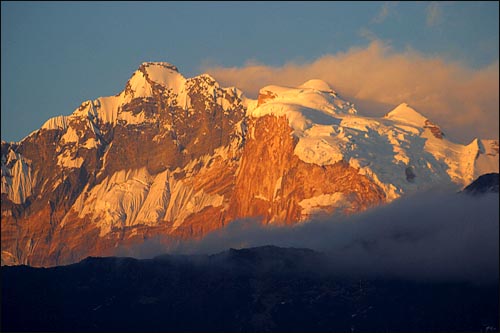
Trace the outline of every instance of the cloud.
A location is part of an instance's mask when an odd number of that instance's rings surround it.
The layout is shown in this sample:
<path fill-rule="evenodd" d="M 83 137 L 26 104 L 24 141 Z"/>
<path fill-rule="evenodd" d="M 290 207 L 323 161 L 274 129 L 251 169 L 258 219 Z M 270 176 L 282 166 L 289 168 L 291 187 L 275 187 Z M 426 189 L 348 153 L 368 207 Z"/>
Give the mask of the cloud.
<path fill-rule="evenodd" d="M 427 14 L 426 19 L 426 23 L 428 27 L 436 26 L 437 25 L 441 22 L 442 18 L 442 12 L 441 8 L 439 4 L 435 2 L 431 2 L 427 7 L 426 10 Z"/>
<path fill-rule="evenodd" d="M 373 31 L 363 27 L 359 30 L 358 34 L 362 37 L 365 38 L 370 41 L 375 41 L 379 39 Z"/>
<path fill-rule="evenodd" d="M 499 126 L 499 61 L 480 69 L 473 69 L 461 64 L 447 61 L 441 58 L 427 56 L 411 49 L 396 53 L 389 45 L 378 40 L 373 40 L 365 47 L 358 47 L 332 55 L 325 55 L 311 62 L 305 63 L 290 62 L 280 67 L 274 67 L 252 62 L 240 67 L 207 67 L 203 70 L 214 76 L 222 85 L 235 86 L 241 89 L 249 96 L 255 98 L 258 94 L 258 90 L 266 85 L 273 84 L 289 86 L 297 86 L 312 78 L 322 79 L 330 84 L 343 98 L 356 103 L 361 114 L 372 116 L 381 116 L 402 102 L 407 103 L 441 126 L 450 139 L 468 143 L 475 137 L 490 138 L 498 138 Z"/>
<path fill-rule="evenodd" d="M 159 243 L 149 242 L 142 245 L 142 258 L 146 253 L 150 256 L 166 252 L 188 254 L 207 254 L 218 253 L 231 248 L 244 248 L 268 245 L 313 249 L 328 254 L 329 266 L 320 269 L 332 269 L 335 273 L 359 277 L 364 276 L 374 276 L 421 279 L 487 282 L 498 281 L 499 237 L 499 215 L 498 194 L 490 194 L 480 197 L 471 197 L 467 195 L 438 193 L 434 192 L 415 195 L 400 199 L 388 205 L 376 208 L 361 214 L 345 217 L 330 217 L 289 227 L 263 226 L 255 221 L 245 220 L 231 223 L 227 226 L 208 235 L 203 240 L 182 242 L 168 249 Z"/>
<path fill-rule="evenodd" d="M 393 9 L 397 3 L 393 2 L 385 2 L 376 16 L 372 19 L 372 23 L 379 24 L 384 22 L 391 13 Z"/>

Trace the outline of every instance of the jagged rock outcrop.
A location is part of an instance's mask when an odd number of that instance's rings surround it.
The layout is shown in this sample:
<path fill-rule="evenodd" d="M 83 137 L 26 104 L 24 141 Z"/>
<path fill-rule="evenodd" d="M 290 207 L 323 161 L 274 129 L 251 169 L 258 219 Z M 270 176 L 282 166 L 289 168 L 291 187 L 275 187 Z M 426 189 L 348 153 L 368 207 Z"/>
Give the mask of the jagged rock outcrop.
<path fill-rule="evenodd" d="M 185 79 L 172 64 L 164 63 L 144 63 L 133 74 L 120 94 L 82 103 L 71 115 L 54 117 L 18 143 L 1 142 L 2 196 L 2 264 L 23 264 L 47 266 L 71 263 L 88 256 L 112 255 L 116 249 L 155 237 L 166 243 L 176 239 L 198 238 L 239 218 L 258 218 L 264 223 L 289 224 L 300 223 L 319 215 L 336 213 L 351 214 L 392 200 L 404 194 L 439 184 L 467 185 L 479 173 L 498 171 L 498 141 L 476 140 L 465 146 L 450 142 L 443 137 L 439 127 L 404 103 L 381 119 L 360 117 L 353 105 L 343 100 L 324 81 L 312 80 L 297 88 L 270 86 L 262 88 L 258 100 L 249 100 L 237 88 L 223 88 L 207 74 Z"/>

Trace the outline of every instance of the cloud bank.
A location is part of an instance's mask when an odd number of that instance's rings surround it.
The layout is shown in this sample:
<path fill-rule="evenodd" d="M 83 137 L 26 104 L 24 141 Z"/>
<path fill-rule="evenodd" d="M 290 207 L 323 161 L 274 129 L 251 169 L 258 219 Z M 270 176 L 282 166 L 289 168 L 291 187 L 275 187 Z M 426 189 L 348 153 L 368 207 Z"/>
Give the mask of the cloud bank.
<path fill-rule="evenodd" d="M 396 52 L 388 45 L 378 40 L 373 40 L 368 46 L 330 55 L 325 55 L 309 63 L 288 63 L 279 68 L 251 62 L 242 67 L 209 67 L 202 69 L 215 77 L 222 85 L 238 87 L 251 97 L 255 98 L 258 94 L 258 90 L 266 85 L 273 84 L 289 86 L 297 86 L 312 78 L 317 78 L 326 81 L 344 98 L 355 103 L 361 114 L 372 116 L 381 116 L 402 102 L 406 102 L 441 126 L 450 139 L 465 143 L 469 142 L 475 137 L 498 139 L 499 125 L 499 61 L 480 69 L 474 69 L 458 63 L 448 62 L 441 58 L 427 56 L 411 49 L 401 52 Z"/>
<path fill-rule="evenodd" d="M 346 217 L 336 216 L 288 227 L 264 226 L 254 221 L 247 220 L 231 223 L 226 227 L 209 234 L 201 240 L 183 242 L 168 248 L 153 240 L 120 254 L 145 258 L 168 252 L 178 254 L 211 254 L 221 252 L 231 248 L 244 248 L 268 245 L 314 249 L 328 254 L 330 269 L 337 274 L 376 277 L 391 277 L 400 278 L 486 282 L 498 281 L 499 267 L 499 215 L 498 194 L 489 194 L 479 197 L 472 197 L 464 194 L 423 193 L 398 199 L 392 203 L 363 213 Z M 328 268 L 318 266 L 319 270 Z"/>

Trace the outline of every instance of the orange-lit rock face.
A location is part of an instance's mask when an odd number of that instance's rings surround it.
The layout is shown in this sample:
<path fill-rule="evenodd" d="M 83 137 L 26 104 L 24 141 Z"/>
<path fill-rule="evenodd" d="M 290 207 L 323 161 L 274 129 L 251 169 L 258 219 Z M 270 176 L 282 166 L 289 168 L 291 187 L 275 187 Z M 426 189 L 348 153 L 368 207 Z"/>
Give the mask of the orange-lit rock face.
<path fill-rule="evenodd" d="M 229 216 L 233 219 L 251 216 L 262 217 L 264 222 L 273 222 L 290 224 L 298 221 L 304 216 L 303 208 L 300 204 L 301 201 L 327 194 L 340 193 L 347 199 L 348 205 L 343 208 L 343 212 L 348 213 L 362 210 L 385 201 L 385 195 L 381 189 L 364 176 L 358 174 L 357 170 L 342 162 L 331 165 L 321 166 L 303 162 L 293 153 L 297 141 L 291 136 L 291 130 L 285 117 L 277 118 L 273 116 L 266 116 L 252 121 L 249 132 L 253 133 L 252 137 L 247 140 L 236 182 L 236 184 L 229 211 Z M 327 207 L 330 212 L 335 210 L 331 207 Z"/>
<path fill-rule="evenodd" d="M 435 137 L 439 139 L 442 139 L 444 135 L 440 127 L 428 120 L 426 120 L 425 123 L 424 128 L 428 128 L 434 136 Z"/>
<path fill-rule="evenodd" d="M 274 93 L 270 91 L 261 91 L 259 94 L 258 98 L 258 102 L 257 106 L 259 106 L 265 103 L 270 100 L 274 99 L 277 95 Z"/>
<path fill-rule="evenodd" d="M 239 218 L 258 218 L 264 223 L 293 224 L 309 217 L 301 204 L 311 198 L 334 193 L 341 193 L 347 203 L 341 208 L 326 206 L 319 208 L 326 212 L 332 212 L 338 209 L 345 213 L 356 212 L 385 201 L 384 193 L 380 188 L 343 162 L 324 167 L 303 162 L 293 153 L 296 143 L 285 117 L 266 116 L 261 118 L 249 119 L 247 136 L 244 143 L 225 158 L 219 157 L 200 162 L 188 171 L 180 169 L 173 173 L 176 180 L 181 180 L 195 192 L 203 191 L 209 195 L 222 196 L 223 202 L 218 207 L 208 206 L 195 213 L 189 215 L 177 226 L 174 221 L 159 221 L 157 225 L 146 225 L 138 221 L 132 226 L 113 227 L 108 234 L 100 235 L 99 223 L 79 216 L 77 211 L 72 207 L 73 199 L 65 205 L 48 202 L 35 205 L 36 210 L 22 209 L 20 205 L 7 205 L 2 203 L 2 263 L 7 264 L 27 264 L 35 266 L 48 266 L 72 263 L 91 255 L 96 256 L 113 255 L 118 248 L 139 244 L 150 237 L 161 237 L 161 241 L 167 245 L 171 239 L 182 239 L 199 238 Z M 74 186 L 82 192 L 83 185 Z M 155 163 L 161 163 L 161 154 Z M 114 168 L 112 161 L 109 168 Z"/>

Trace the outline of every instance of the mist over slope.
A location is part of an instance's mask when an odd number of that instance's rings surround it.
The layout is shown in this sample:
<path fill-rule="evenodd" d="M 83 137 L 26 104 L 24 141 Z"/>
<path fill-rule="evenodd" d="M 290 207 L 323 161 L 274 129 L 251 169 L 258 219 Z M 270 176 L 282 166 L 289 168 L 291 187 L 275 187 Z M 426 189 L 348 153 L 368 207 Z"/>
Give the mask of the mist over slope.
<path fill-rule="evenodd" d="M 253 220 L 240 220 L 210 234 L 202 240 L 181 242 L 169 247 L 154 237 L 137 247 L 118 249 L 117 254 L 143 258 L 154 257 L 140 260 L 128 257 L 97 258 L 90 257 L 76 264 L 47 268 L 35 268 L 26 266 L 2 267 L 2 330 L 27 331 L 39 330 L 58 331 L 138 331 L 195 332 L 218 331 L 253 332 L 315 332 L 338 331 L 364 332 L 383 331 L 425 332 L 496 331 L 498 327 L 498 267 L 499 193 L 476 194 L 441 192 L 435 190 L 399 199 L 390 204 L 352 216 L 330 215 L 290 227 L 265 226 Z M 492 189 L 491 184 L 483 180 L 480 185 Z"/>
<path fill-rule="evenodd" d="M 201 240 L 180 242 L 173 246 L 164 246 L 154 238 L 136 247 L 119 249 L 116 254 L 146 258 L 166 252 L 181 254 L 206 254 L 215 253 L 231 248 L 244 248 L 268 245 L 313 249 L 328 255 L 329 267 L 317 267 L 321 270 L 331 270 L 349 276 L 375 277 L 380 276 L 419 279 L 474 281 L 494 281 L 498 280 L 499 238 L 499 193 L 488 193 L 481 196 L 471 196 L 464 193 L 454 193 L 433 191 L 402 198 L 390 204 L 351 216 L 328 216 L 291 227 L 281 227 L 261 224 L 253 220 L 240 220 L 210 234 Z"/>

